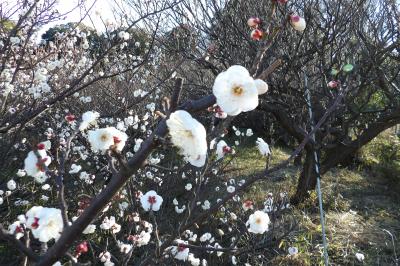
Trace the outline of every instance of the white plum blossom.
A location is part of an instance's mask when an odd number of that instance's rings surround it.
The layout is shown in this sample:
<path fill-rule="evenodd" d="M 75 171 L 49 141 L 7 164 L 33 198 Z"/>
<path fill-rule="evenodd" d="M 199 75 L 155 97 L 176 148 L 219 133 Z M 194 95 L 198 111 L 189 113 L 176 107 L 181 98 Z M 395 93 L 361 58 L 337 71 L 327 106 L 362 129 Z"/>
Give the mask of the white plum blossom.
<path fill-rule="evenodd" d="M 227 144 L 224 140 L 221 140 L 217 143 L 216 148 L 217 160 L 218 160 L 224 157 L 225 154 L 230 153 L 234 153 L 234 150 L 230 147 Z"/>
<path fill-rule="evenodd" d="M 12 191 L 13 190 L 15 190 L 17 186 L 17 183 L 12 179 L 8 181 L 7 184 L 7 188 Z"/>
<path fill-rule="evenodd" d="M 90 130 L 88 133 L 88 139 L 90 143 L 93 150 L 96 151 L 100 150 L 101 151 L 105 151 L 111 147 L 111 146 L 115 146 L 118 151 L 120 151 L 124 148 L 126 141 L 128 137 L 125 133 L 120 131 L 113 127 L 106 127 L 108 128 L 103 128 L 94 130 Z"/>
<path fill-rule="evenodd" d="M 190 262 L 192 266 L 200 266 L 200 258 L 196 258 L 193 253 L 189 253 L 188 257 L 188 261 Z"/>
<path fill-rule="evenodd" d="M 203 210 L 207 210 L 210 209 L 211 205 L 211 203 L 207 200 L 205 200 L 201 207 L 202 207 Z"/>
<path fill-rule="evenodd" d="M 204 126 L 195 119 L 187 112 L 182 110 L 178 110 L 171 114 L 169 118 L 166 123 L 168 127 L 171 138 L 172 143 L 180 149 L 180 153 L 184 156 L 184 159 L 194 166 L 199 167 L 203 166 L 205 163 L 207 152 L 206 130 L 205 130 Z"/>
<path fill-rule="evenodd" d="M 106 251 L 103 251 L 105 252 L 101 252 L 99 255 L 99 258 L 101 262 L 105 263 L 110 262 L 111 258 L 111 256 L 110 252 Z"/>
<path fill-rule="evenodd" d="M 84 230 L 82 233 L 85 234 L 92 234 L 94 233 L 96 229 L 96 225 L 94 224 L 89 224 Z"/>
<path fill-rule="evenodd" d="M 288 254 L 292 256 L 292 255 L 296 255 L 298 252 L 298 248 L 296 247 L 289 247 L 288 250 Z"/>
<path fill-rule="evenodd" d="M 117 224 L 114 216 L 110 216 L 110 218 L 106 217 L 103 220 L 102 224 L 100 225 L 100 229 L 107 230 L 111 230 L 111 232 L 115 234 L 119 232 L 121 229 L 121 225 Z"/>
<path fill-rule="evenodd" d="M 269 230 L 268 229 L 268 228 L 270 221 L 268 214 L 262 211 L 255 211 L 254 213 L 250 215 L 248 220 L 246 223 L 247 228 L 248 226 L 248 231 L 252 233 L 258 234 L 262 234 Z"/>
<path fill-rule="evenodd" d="M 19 239 L 24 236 L 24 234 L 23 223 L 20 221 L 15 221 L 15 222 L 9 225 L 8 230 L 9 234 L 15 235 L 16 238 Z"/>
<path fill-rule="evenodd" d="M 251 130 L 250 128 L 246 130 L 246 136 L 250 137 L 251 135 L 252 137 L 253 133 L 252 128 Z"/>
<path fill-rule="evenodd" d="M 225 71 L 219 74 L 215 80 L 213 87 L 213 93 L 216 98 L 217 103 L 220 108 L 230 116 L 234 116 L 240 114 L 241 112 L 245 112 L 253 110 L 258 106 L 258 91 L 256 82 L 250 75 L 247 69 L 238 65 L 233 65 Z"/>
<path fill-rule="evenodd" d="M 18 169 L 18 172 L 15 174 L 19 177 L 22 177 L 26 175 L 26 172 L 22 169 Z"/>
<path fill-rule="evenodd" d="M 230 193 L 234 193 L 235 191 L 235 187 L 233 186 L 228 186 L 227 188 L 227 192 Z"/>
<path fill-rule="evenodd" d="M 10 41 L 13 45 L 17 45 L 20 44 L 21 40 L 19 37 L 15 36 L 11 37 L 10 37 L 9 41 L 10 39 Z"/>
<path fill-rule="evenodd" d="M 207 232 L 208 233 L 205 233 L 199 238 L 200 242 L 205 242 L 211 239 L 212 237 L 212 235 L 211 234 Z"/>
<path fill-rule="evenodd" d="M 257 139 L 256 143 L 259 151 L 260 151 L 261 155 L 266 156 L 271 155 L 271 153 L 268 143 L 267 143 L 261 138 L 257 138 Z"/>
<path fill-rule="evenodd" d="M 43 147 L 43 149 L 38 149 L 37 151 L 41 158 L 39 160 L 34 151 L 30 151 L 24 161 L 24 169 L 27 175 L 30 176 L 34 177 L 35 181 L 39 183 L 43 183 L 46 179 L 47 181 L 47 176 L 45 172 L 45 167 L 49 166 L 51 162 L 51 157 L 47 155 L 46 151 Z"/>
<path fill-rule="evenodd" d="M 72 163 L 71 168 L 69 172 L 69 174 L 74 174 L 79 172 L 82 168 L 80 165 L 73 164 Z"/>
<path fill-rule="evenodd" d="M 130 34 L 128 32 L 122 31 L 118 33 L 118 37 L 126 41 L 127 40 L 129 40 Z"/>
<path fill-rule="evenodd" d="M 179 209 L 179 206 L 175 206 L 175 212 L 179 214 L 183 213 L 186 209 L 186 207 L 184 204 L 181 209 L 180 207 Z"/>
<path fill-rule="evenodd" d="M 134 235 L 132 238 L 134 244 L 138 247 L 144 246 L 148 244 L 151 238 L 151 234 L 150 232 L 142 231 L 141 232 L 139 235 Z"/>
<path fill-rule="evenodd" d="M 126 244 L 120 241 L 118 241 L 118 245 L 120 249 L 120 252 L 126 254 L 127 254 L 132 250 L 133 246 L 134 245 L 128 244 Z"/>
<path fill-rule="evenodd" d="M 192 188 L 192 184 L 190 183 L 188 183 L 185 185 L 185 189 L 188 191 L 190 191 Z"/>
<path fill-rule="evenodd" d="M 140 197 L 140 201 L 143 209 L 146 211 L 150 211 L 150 210 L 154 211 L 158 211 L 160 208 L 163 201 L 163 198 L 157 194 L 154 190 L 150 190 L 145 194 Z"/>
<path fill-rule="evenodd" d="M 171 253 L 174 257 L 175 259 L 185 261 L 188 259 L 189 253 L 189 248 L 185 247 L 185 244 L 189 244 L 187 243 L 189 242 L 178 239 L 175 241 L 177 245 L 178 246 L 173 246 L 166 249 L 166 251 Z"/>
<path fill-rule="evenodd" d="M 42 242 L 47 242 L 53 239 L 58 239 L 63 229 L 63 222 L 60 209 L 43 207 L 39 206 L 34 206 L 26 213 L 26 217 L 27 221 L 26 220 L 27 227 L 31 229 L 33 236 L 38 239 Z"/>
<path fill-rule="evenodd" d="M 291 15 L 290 16 L 290 23 L 295 30 L 301 32 L 305 30 L 306 26 L 306 21 L 301 17 L 295 14 Z"/>
<path fill-rule="evenodd" d="M 355 254 L 356 259 L 360 262 L 363 262 L 365 258 L 364 254 L 360 253 L 355 253 Z"/>
<path fill-rule="evenodd" d="M 50 185 L 49 184 L 46 184 L 42 185 L 41 189 L 44 190 L 49 190 L 50 189 Z"/>
<path fill-rule="evenodd" d="M 80 125 L 79 124 L 79 129 L 82 131 L 86 129 L 90 126 L 92 126 L 96 124 L 97 120 L 98 119 L 100 115 L 98 112 L 88 111 L 82 115 L 82 121 Z"/>
<path fill-rule="evenodd" d="M 137 152 L 140 148 L 141 145 L 143 141 L 143 139 L 137 138 L 139 139 L 135 139 L 134 152 Z"/>

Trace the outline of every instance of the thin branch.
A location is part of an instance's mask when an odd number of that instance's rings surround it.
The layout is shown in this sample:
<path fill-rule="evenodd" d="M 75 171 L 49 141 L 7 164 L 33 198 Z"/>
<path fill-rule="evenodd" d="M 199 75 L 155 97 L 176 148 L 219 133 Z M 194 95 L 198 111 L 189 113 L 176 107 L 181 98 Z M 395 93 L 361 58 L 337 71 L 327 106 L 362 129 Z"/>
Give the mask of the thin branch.
<path fill-rule="evenodd" d="M 0 224 L 0 239 L 3 239 L 9 242 L 14 245 L 14 247 L 22 253 L 26 255 L 29 259 L 36 262 L 39 260 L 39 256 L 36 254 L 22 242 L 15 238 L 15 236 L 8 234 L 8 233 L 4 228 L 2 224 Z"/>

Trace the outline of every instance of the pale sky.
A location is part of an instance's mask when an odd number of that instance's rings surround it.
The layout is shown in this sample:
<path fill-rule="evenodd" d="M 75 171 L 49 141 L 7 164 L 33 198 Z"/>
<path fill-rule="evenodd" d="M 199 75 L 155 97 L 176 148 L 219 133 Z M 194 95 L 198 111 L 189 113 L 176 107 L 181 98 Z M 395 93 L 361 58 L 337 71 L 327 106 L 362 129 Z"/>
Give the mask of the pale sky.
<path fill-rule="evenodd" d="M 82 22 L 86 25 L 93 27 L 100 31 L 104 30 L 103 23 L 101 19 L 106 20 L 110 20 L 115 21 L 114 16 L 112 10 L 113 4 L 112 6 L 113 1 L 107 0 L 85 0 L 85 8 L 87 9 L 91 8 L 89 13 L 90 17 L 86 17 Z M 78 8 L 75 8 L 80 0 L 59 0 L 58 3 L 57 8 L 60 14 L 64 14 L 73 10 L 71 13 L 67 14 L 66 19 L 54 22 L 47 25 L 39 31 L 38 37 L 48 29 L 56 25 L 63 24 L 70 22 L 78 22 L 85 13 L 85 11 Z M 93 3 L 95 5 L 92 7 Z"/>

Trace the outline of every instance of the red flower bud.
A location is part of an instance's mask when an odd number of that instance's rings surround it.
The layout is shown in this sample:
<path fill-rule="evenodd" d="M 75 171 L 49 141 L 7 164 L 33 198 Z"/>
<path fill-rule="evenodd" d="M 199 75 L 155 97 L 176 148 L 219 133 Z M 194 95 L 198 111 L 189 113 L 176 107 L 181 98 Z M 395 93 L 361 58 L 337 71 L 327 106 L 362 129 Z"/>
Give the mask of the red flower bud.
<path fill-rule="evenodd" d="M 76 118 L 75 119 L 75 115 L 71 114 L 69 114 L 65 116 L 65 119 L 70 123 L 74 122 Z"/>
<path fill-rule="evenodd" d="M 37 144 L 37 149 L 40 150 L 44 150 L 45 148 L 45 144 L 44 143 L 41 143 Z"/>
<path fill-rule="evenodd" d="M 254 29 L 251 33 L 251 37 L 252 39 L 257 41 L 261 40 L 264 34 L 263 31 L 262 31 L 258 29 Z"/>
<path fill-rule="evenodd" d="M 85 241 L 76 246 L 76 250 L 75 248 L 76 253 L 80 255 L 80 254 L 88 252 L 88 245 L 87 241 Z"/>

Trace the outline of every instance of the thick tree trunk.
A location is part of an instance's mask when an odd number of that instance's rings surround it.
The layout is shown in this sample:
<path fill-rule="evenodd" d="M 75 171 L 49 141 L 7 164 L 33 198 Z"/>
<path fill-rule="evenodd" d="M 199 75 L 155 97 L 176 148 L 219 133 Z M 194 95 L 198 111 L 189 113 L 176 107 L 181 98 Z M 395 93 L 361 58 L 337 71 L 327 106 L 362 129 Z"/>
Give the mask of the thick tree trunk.
<path fill-rule="evenodd" d="M 297 189 L 295 195 L 292 196 L 291 201 L 292 204 L 297 204 L 301 202 L 306 198 L 307 198 L 309 194 L 308 192 L 315 189 L 316 184 L 317 180 L 317 176 L 315 170 L 315 162 L 314 155 L 312 150 L 306 150 L 306 154 L 304 163 L 303 164 L 303 168 L 298 181 Z"/>

